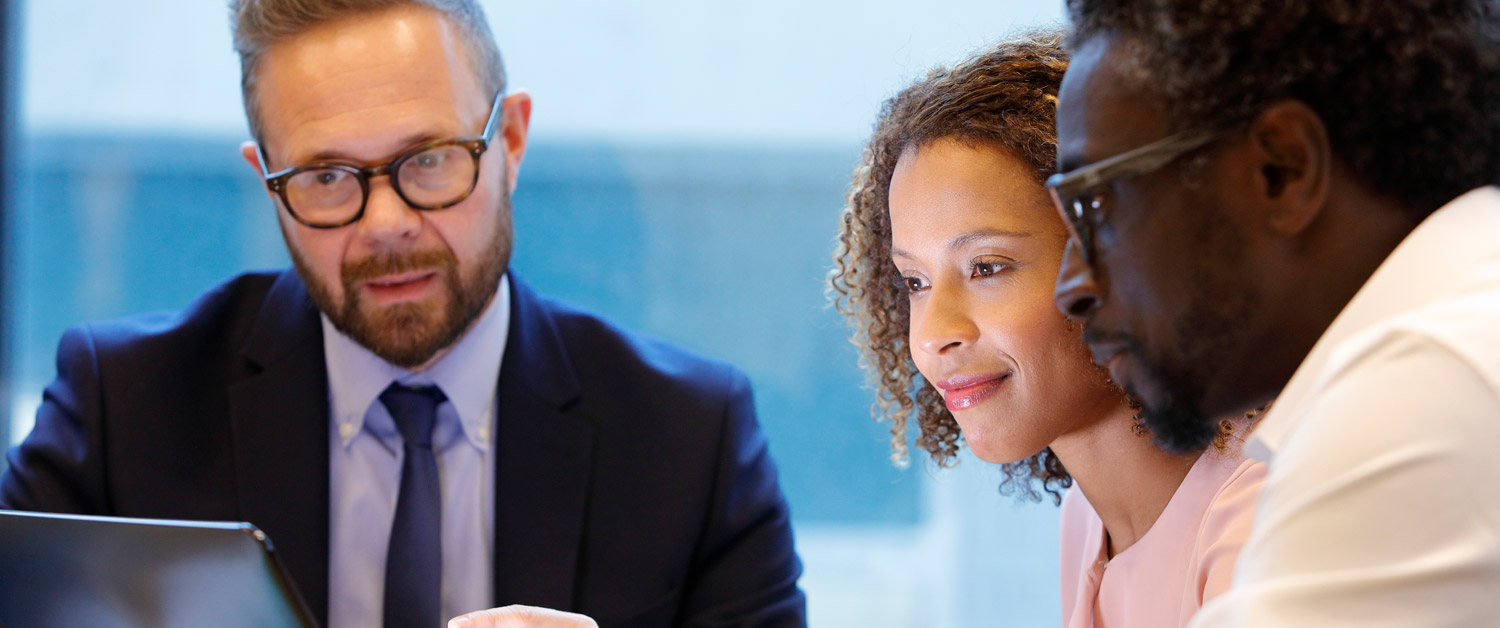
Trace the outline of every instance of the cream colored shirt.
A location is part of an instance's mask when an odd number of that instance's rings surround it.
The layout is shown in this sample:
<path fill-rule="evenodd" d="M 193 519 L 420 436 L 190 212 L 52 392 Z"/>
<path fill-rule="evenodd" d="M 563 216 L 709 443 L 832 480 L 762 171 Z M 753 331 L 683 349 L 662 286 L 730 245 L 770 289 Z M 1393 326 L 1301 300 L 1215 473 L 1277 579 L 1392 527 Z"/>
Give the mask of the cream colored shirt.
<path fill-rule="evenodd" d="M 1488 186 L 1467 193 L 1432 214 L 1396 248 L 1321 337 L 1250 439 L 1247 454 L 1269 461 L 1270 470 L 1261 495 L 1255 527 L 1241 555 L 1232 589 L 1202 609 L 1192 628 L 1371 628 L 1500 627 L 1500 190 Z"/>

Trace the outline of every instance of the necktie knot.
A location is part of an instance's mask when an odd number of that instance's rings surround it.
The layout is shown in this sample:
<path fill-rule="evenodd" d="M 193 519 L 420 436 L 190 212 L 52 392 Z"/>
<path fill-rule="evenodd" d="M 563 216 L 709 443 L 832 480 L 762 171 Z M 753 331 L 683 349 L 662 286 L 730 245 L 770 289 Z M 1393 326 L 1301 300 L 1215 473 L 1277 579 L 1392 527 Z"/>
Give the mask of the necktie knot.
<path fill-rule="evenodd" d="M 392 383 L 379 397 L 389 412 L 406 445 L 430 449 L 432 445 L 432 434 L 436 419 L 436 407 L 447 399 L 440 389 L 434 386 L 409 387 L 398 383 Z"/>

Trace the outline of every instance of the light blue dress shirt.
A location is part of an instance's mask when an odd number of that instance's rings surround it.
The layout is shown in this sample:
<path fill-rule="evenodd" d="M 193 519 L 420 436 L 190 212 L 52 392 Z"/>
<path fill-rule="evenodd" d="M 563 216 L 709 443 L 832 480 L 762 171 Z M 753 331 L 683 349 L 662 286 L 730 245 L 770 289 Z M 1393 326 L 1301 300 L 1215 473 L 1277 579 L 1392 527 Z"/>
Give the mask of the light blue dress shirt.
<path fill-rule="evenodd" d="M 329 628 L 376 628 L 382 623 L 385 563 L 398 493 L 403 454 L 402 439 L 379 395 L 391 383 L 438 386 L 449 399 L 438 407 L 433 437 L 442 492 L 442 609 L 444 619 L 493 606 L 495 478 L 494 438 L 498 379 L 509 327 L 509 280 L 503 276 L 495 298 L 470 330 L 429 369 L 415 373 L 390 364 L 335 329 L 326 317 L 321 318 L 330 392 L 330 485 Z"/>

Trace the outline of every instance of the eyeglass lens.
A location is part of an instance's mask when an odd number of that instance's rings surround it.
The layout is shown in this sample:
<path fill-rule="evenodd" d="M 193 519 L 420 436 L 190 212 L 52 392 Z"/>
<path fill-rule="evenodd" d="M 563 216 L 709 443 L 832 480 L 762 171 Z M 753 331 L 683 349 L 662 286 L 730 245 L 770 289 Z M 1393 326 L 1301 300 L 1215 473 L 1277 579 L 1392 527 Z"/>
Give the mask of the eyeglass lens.
<path fill-rule="evenodd" d="M 1068 210 L 1066 224 L 1073 237 L 1078 243 L 1080 253 L 1086 263 L 1092 263 L 1093 251 L 1093 224 L 1098 218 L 1097 213 L 1101 208 L 1102 204 L 1098 196 L 1091 193 L 1072 198 L 1067 204 Z"/>

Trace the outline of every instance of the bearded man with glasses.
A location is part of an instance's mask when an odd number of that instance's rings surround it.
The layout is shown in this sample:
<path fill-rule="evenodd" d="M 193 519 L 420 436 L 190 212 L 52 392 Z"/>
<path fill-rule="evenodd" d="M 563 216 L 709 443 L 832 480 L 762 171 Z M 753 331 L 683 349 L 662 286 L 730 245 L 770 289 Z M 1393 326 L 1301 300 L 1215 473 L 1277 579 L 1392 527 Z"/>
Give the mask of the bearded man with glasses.
<path fill-rule="evenodd" d="M 462 613 L 506 604 L 545 607 L 568 613 L 512 605 L 497 615 L 514 625 L 588 626 L 590 615 L 606 626 L 803 626 L 806 614 L 787 511 L 744 374 L 540 297 L 508 268 L 513 239 L 510 201 L 526 146 L 531 100 L 524 92 L 507 93 L 500 57 L 482 12 L 474 0 L 232 0 L 231 11 L 250 134 L 241 155 L 263 182 L 296 270 L 242 275 L 202 297 L 181 314 L 72 328 L 61 341 L 58 378 L 48 389 L 32 434 L 12 453 L 0 489 L 2 508 L 147 518 L 249 521 L 268 533 L 315 617 L 330 628 L 434 627 Z"/>
<path fill-rule="evenodd" d="M 1327 0 L 1323 1 L 1069 0 L 1073 60 L 1058 96 L 1059 169 L 1047 185 L 1072 237 L 1055 289 L 1058 308 L 1082 323 L 1094 357 L 1144 405 L 1143 420 L 1168 450 L 1201 448 L 1217 431 L 1217 418 L 1276 402 L 1247 439 L 1246 453 L 1269 463 L 1254 530 L 1240 556 L 1234 586 L 1195 616 L 1192 628 L 1500 626 L 1500 422 L 1500 188 L 1500 7 L 1481 0 Z"/>

